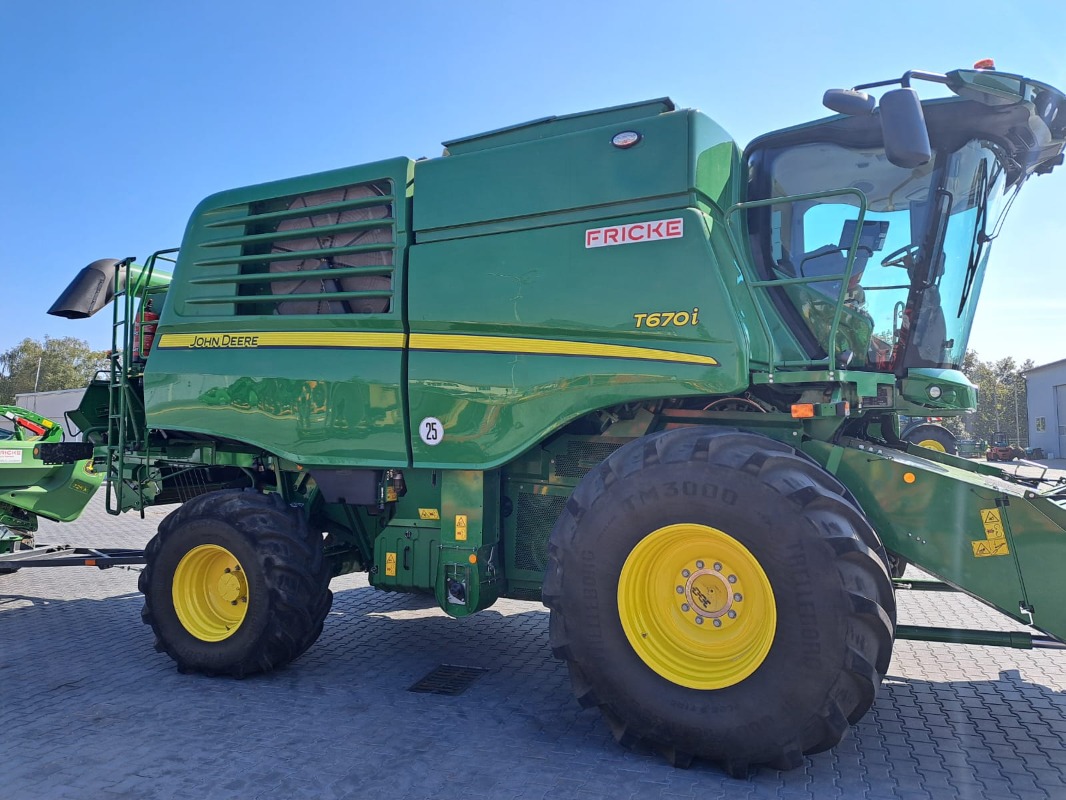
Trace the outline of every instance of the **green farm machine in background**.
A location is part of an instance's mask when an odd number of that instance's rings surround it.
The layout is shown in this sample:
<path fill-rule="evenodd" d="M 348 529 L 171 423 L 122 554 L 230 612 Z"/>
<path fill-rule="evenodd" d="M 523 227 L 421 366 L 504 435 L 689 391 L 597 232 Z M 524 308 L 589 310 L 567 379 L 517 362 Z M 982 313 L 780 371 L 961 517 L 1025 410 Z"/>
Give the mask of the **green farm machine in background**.
<path fill-rule="evenodd" d="M 83 457 L 72 459 L 61 456 L 62 463 L 45 463 L 35 453 L 41 444 L 49 444 L 53 447 L 63 442 L 64 434 L 61 425 L 32 411 L 11 405 L 0 405 L 0 555 L 28 549 L 32 545 L 38 517 L 64 522 L 76 519 L 101 483 L 102 477 L 93 467 L 93 453 L 73 445 Z M 5 571 L 5 564 L 0 560 L 0 574 Z"/>
<path fill-rule="evenodd" d="M 959 372 L 987 260 L 1004 210 L 1027 179 L 1060 165 L 1066 136 L 1066 97 L 1046 84 L 989 69 L 920 73 L 825 95 L 836 116 L 761 136 L 742 151 L 710 118 L 663 99 L 536 121 L 447 142 L 444 157 L 418 161 L 400 158 L 218 193 L 194 210 L 179 251 L 160 251 L 142 266 L 107 259 L 87 267 L 51 311 L 65 317 L 87 316 L 117 297 L 112 374 L 91 384 L 78 416 L 88 442 L 41 458 L 74 462 L 94 454 L 112 513 L 179 501 L 145 551 L 144 618 L 179 669 L 238 676 L 284 666 L 316 641 L 331 603 L 330 577 L 361 570 L 378 589 L 432 593 L 445 613 L 462 618 L 504 598 L 542 600 L 551 610 L 551 648 L 567 662 L 580 703 L 600 707 L 619 740 L 646 742 L 680 765 L 696 757 L 720 762 L 735 775 L 761 763 L 786 769 L 835 744 L 870 708 L 898 637 L 1030 646 L 1066 639 L 1066 489 L 901 441 L 899 417 L 952 417 L 974 409 L 977 389 Z M 960 589 L 1043 634 L 1005 634 L 897 626 L 894 589 Z M 909 561 L 939 579 L 893 583 Z M 920 102 L 912 82 L 939 84 L 944 97 Z"/>

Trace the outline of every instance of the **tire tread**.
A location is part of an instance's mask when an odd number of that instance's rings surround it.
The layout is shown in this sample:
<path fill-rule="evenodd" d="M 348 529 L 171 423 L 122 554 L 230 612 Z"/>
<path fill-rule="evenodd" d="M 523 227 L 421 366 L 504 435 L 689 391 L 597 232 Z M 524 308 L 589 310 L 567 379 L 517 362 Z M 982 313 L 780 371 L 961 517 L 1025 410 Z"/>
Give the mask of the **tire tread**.
<path fill-rule="evenodd" d="M 716 759 L 730 776 L 746 776 L 759 764 L 787 770 L 801 765 L 804 756 L 833 748 L 872 705 L 891 658 L 895 621 L 895 600 L 888 570 L 888 558 L 879 539 L 845 487 L 812 460 L 786 444 L 754 434 L 733 430 L 688 428 L 652 434 L 615 452 L 586 476 L 572 494 L 550 540 L 543 599 L 551 611 L 550 639 L 555 656 L 567 661 L 573 689 L 582 706 L 598 704 L 614 735 L 622 744 L 639 741 L 667 755 L 671 763 L 691 761 L 693 756 Z M 588 509 L 608 487 L 653 464 L 673 464 L 701 460 L 714 468 L 744 471 L 794 503 L 816 528 L 825 544 L 831 548 L 841 573 L 864 588 L 849 590 L 848 617 L 849 639 L 867 644 L 865 650 L 849 649 L 821 712 L 791 741 L 781 744 L 776 752 L 765 754 L 678 751 L 672 742 L 662 740 L 656 732 L 638 730 L 616 703 L 598 698 L 570 643 L 577 634 L 568 630 L 563 593 L 564 564 L 574 558 L 579 523 Z"/>
<path fill-rule="evenodd" d="M 145 549 L 146 566 L 139 576 L 138 587 L 144 596 L 141 619 L 154 630 L 156 650 L 165 653 L 175 661 L 180 672 L 229 675 L 238 678 L 279 668 L 299 657 L 317 640 L 332 603 L 332 594 L 329 589 L 329 567 L 324 557 L 320 534 L 311 529 L 301 515 L 286 505 L 279 495 L 237 489 L 206 493 L 185 503 L 166 517 Z M 184 656 L 171 640 L 153 605 L 151 588 L 156 578 L 156 563 L 164 546 L 172 537 L 179 536 L 183 525 L 195 519 L 212 519 L 228 524 L 252 542 L 268 582 L 267 590 L 271 612 L 267 625 L 247 653 L 222 667 L 210 667 Z"/>

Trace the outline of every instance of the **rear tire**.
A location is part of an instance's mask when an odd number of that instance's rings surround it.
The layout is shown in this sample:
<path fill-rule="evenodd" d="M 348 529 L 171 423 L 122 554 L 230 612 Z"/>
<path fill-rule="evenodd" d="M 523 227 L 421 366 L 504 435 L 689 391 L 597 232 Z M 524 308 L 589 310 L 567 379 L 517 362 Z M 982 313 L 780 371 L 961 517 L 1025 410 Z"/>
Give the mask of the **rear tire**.
<path fill-rule="evenodd" d="M 145 600 L 141 618 L 156 634 L 156 649 L 170 656 L 181 671 L 242 676 L 276 669 L 299 657 L 318 637 L 331 604 L 328 564 L 323 557 L 322 536 L 311 530 L 303 516 L 276 496 L 248 490 L 224 490 L 198 496 L 166 517 L 145 550 L 146 564 L 138 583 Z"/>
<path fill-rule="evenodd" d="M 771 439 L 737 431 L 684 428 L 647 436 L 618 450 L 581 481 L 552 532 L 543 595 L 551 611 L 550 635 L 554 654 L 567 661 L 575 694 L 583 706 L 599 706 L 620 743 L 643 741 L 660 750 L 675 765 L 686 765 L 695 757 L 722 763 L 733 776 L 763 764 L 786 770 L 802 764 L 802 756 L 832 748 L 872 704 L 891 657 L 896 607 L 884 550 L 863 514 L 848 500 L 845 488 L 810 459 Z"/>

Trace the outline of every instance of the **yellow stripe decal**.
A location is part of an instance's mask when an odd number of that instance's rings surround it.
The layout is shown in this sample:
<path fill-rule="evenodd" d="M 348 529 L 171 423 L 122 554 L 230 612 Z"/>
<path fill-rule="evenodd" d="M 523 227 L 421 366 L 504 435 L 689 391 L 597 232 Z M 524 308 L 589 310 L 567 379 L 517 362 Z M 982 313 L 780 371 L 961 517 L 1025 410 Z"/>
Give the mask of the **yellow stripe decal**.
<path fill-rule="evenodd" d="M 563 340 L 466 335 L 430 334 L 411 334 L 410 350 L 429 350 L 579 356 L 649 360 L 715 366 L 719 363 L 712 357 L 672 351 L 641 347 Z"/>
<path fill-rule="evenodd" d="M 711 357 L 682 352 L 633 346 L 549 339 L 451 334 L 411 334 L 409 346 L 411 350 L 573 356 L 646 360 L 709 366 L 718 366 L 717 360 Z M 333 332 L 252 332 L 180 334 L 168 333 L 161 336 L 156 347 L 163 349 L 212 349 L 319 348 L 403 349 L 406 335 L 399 333 L 371 332 Z"/>
<path fill-rule="evenodd" d="M 403 349 L 405 336 L 401 333 L 367 332 L 334 332 L 252 332 L 177 334 L 170 333 L 162 335 L 157 346 L 164 349 L 222 349 L 241 348 L 246 349 L 269 348 L 358 348 Z"/>

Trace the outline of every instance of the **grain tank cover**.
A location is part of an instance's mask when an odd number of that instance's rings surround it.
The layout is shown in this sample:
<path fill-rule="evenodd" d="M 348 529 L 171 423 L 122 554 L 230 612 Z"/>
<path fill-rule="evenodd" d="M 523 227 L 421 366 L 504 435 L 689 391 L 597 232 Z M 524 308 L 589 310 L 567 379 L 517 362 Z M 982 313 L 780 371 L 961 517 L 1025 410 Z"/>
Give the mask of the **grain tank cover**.
<path fill-rule="evenodd" d="M 675 110 L 675 105 L 669 97 L 561 116 L 550 116 L 486 132 L 443 142 L 446 155 L 459 155 L 487 149 L 562 135 L 581 130 L 642 119 Z"/>
<path fill-rule="evenodd" d="M 731 172 L 734 145 L 730 137 L 711 121 L 694 110 L 677 110 L 668 98 L 559 117 L 551 117 L 447 142 L 445 157 L 416 162 L 414 225 L 421 242 L 490 232 L 472 227 L 489 224 L 492 231 L 565 223 L 546 218 L 553 214 L 576 214 L 590 219 L 608 217 L 630 203 L 627 213 L 644 210 L 695 206 L 694 164 L 703 152 L 716 145 L 729 144 L 721 152 L 723 173 Z"/>

